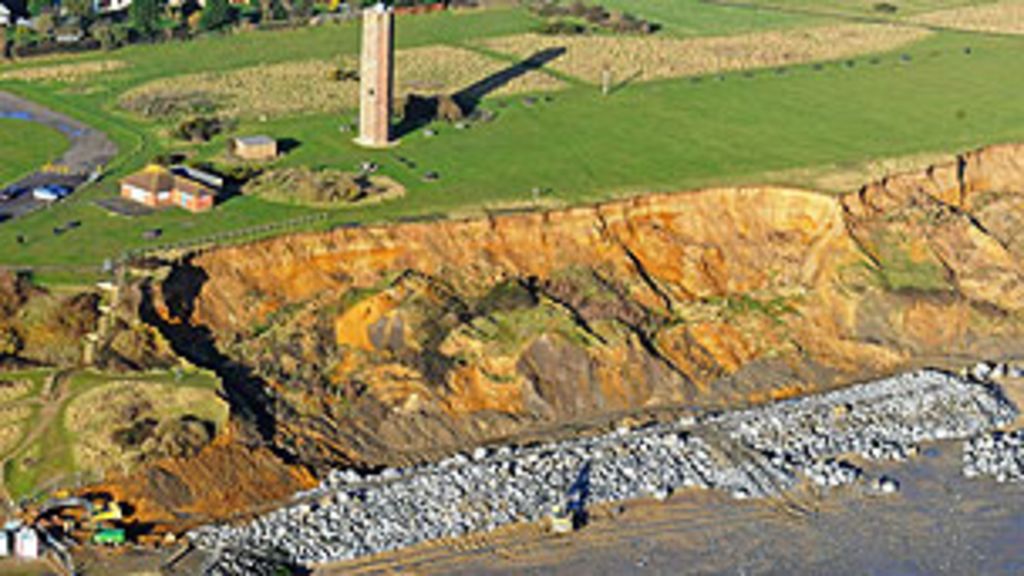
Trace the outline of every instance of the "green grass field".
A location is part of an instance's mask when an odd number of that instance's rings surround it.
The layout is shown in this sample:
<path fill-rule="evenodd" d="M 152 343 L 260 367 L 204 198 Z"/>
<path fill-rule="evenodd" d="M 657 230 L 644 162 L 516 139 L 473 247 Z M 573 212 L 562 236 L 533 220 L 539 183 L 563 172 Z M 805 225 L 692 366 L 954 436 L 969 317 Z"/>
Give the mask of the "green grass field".
<path fill-rule="evenodd" d="M 698 0 L 604 0 L 600 3 L 607 8 L 630 13 L 644 18 L 661 26 L 664 32 L 672 35 L 688 37 L 736 34 L 768 29 L 779 29 L 826 23 L 835 19 L 825 16 L 817 16 L 741 7 L 721 6 Z"/>
<path fill-rule="evenodd" d="M 32 172 L 40 166 L 58 157 L 68 147 L 67 139 L 57 131 L 39 124 L 21 120 L 0 118 L 0 159 L 0 189 L 21 177 Z"/>
<path fill-rule="evenodd" d="M 446 124 L 433 126 L 439 136 L 427 139 L 420 131 L 405 136 L 399 147 L 383 152 L 356 148 L 337 126 L 353 117 L 309 115 L 240 124 L 236 133 L 265 133 L 299 142 L 279 164 L 351 168 L 371 159 L 408 189 L 404 198 L 379 204 L 335 209 L 322 226 L 343 222 L 373 222 L 531 203 L 534 188 L 542 188 L 541 200 L 550 206 L 593 201 L 634 193 L 686 189 L 706 185 L 759 182 L 780 171 L 854 164 L 882 158 L 930 152 L 950 152 L 980 145 L 1024 138 L 1024 75 L 1024 39 L 942 31 L 899 52 L 856 58 L 852 66 L 837 62 L 792 67 L 781 74 L 771 70 L 694 79 L 684 78 L 628 85 L 607 97 L 578 81 L 531 106 L 518 97 L 485 99 L 483 106 L 497 113 L 496 121 L 459 131 Z M 48 210 L 0 226 L 0 263 L 36 267 L 43 278 L 65 283 L 93 277 L 100 263 L 127 250 L 155 244 L 141 235 L 153 227 L 163 230 L 162 244 L 312 214 L 317 210 L 238 196 L 199 216 L 174 209 L 134 219 L 110 215 L 91 202 L 116 193 L 116 179 L 168 148 L 181 148 L 161 134 L 166 125 L 142 120 L 116 108 L 117 98 L 127 89 L 157 78 L 201 71 L 230 70 L 259 63 L 329 57 L 357 51 L 358 32 L 354 22 L 339 26 L 276 32 L 253 32 L 69 58 L 68 62 L 102 59 L 125 60 L 129 67 L 91 80 L 88 91 L 53 84 L 0 81 L 0 89 L 8 89 L 82 120 L 110 134 L 122 151 L 105 181 Z M 701 3 L 610 0 L 609 6 L 620 6 L 664 24 L 671 35 L 705 35 L 820 24 L 822 19 L 760 12 Z M 470 46 L 486 37 L 529 32 L 537 22 L 522 9 L 400 17 L 397 34 L 400 47 L 443 43 Z M 216 158 L 224 148 L 225 136 L 194 149 L 199 157 Z M 81 220 L 82 227 L 56 237 L 49 230 L 70 220 Z M 427 170 L 441 174 L 437 183 L 421 180 Z M 774 183 L 808 184 L 790 177 Z M 398 161 L 399 156 L 416 163 L 413 169 Z"/>
<path fill-rule="evenodd" d="M 941 10 L 995 3 L 1001 0 L 734 0 L 710 0 L 714 3 L 726 5 L 733 4 L 745 4 L 769 9 L 774 8 L 792 13 L 867 16 L 886 18 L 897 18 Z M 891 12 L 879 8 L 884 4 L 895 7 L 897 11 Z"/>

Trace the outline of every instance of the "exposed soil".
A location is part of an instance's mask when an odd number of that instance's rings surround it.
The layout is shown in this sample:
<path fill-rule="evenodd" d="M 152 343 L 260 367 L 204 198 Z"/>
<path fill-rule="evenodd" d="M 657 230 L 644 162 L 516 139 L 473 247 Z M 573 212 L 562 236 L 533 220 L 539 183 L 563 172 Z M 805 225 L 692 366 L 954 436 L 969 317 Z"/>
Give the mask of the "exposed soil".
<path fill-rule="evenodd" d="M 1018 224 L 1024 217 L 1024 147 L 1008 145 L 967 153 L 919 172 L 890 177 L 841 198 L 800 190 L 777 188 L 718 189 L 637 198 L 590 207 L 471 220 L 405 224 L 291 236 L 205 252 L 170 264 L 142 290 L 141 315 L 185 358 L 220 374 L 233 415 L 234 434 L 205 451 L 206 458 L 229 465 L 241 453 L 250 461 L 246 480 L 263 485 L 284 474 L 310 482 L 302 467 L 375 467 L 425 461 L 484 443 L 573 434 L 629 416 L 743 406 L 847 384 L 942 360 L 945 365 L 1020 355 L 1024 292 Z M 166 470 L 190 486 L 189 508 L 195 516 L 217 517 L 264 503 L 269 494 L 240 490 L 229 507 L 212 495 L 228 493 L 230 474 L 210 473 L 201 459 L 181 460 Z M 184 501 L 173 480 L 166 478 L 149 490 L 125 489 L 124 494 L 147 500 L 140 510 L 178 510 Z M 203 476 L 209 484 L 191 484 L 188 478 Z"/>

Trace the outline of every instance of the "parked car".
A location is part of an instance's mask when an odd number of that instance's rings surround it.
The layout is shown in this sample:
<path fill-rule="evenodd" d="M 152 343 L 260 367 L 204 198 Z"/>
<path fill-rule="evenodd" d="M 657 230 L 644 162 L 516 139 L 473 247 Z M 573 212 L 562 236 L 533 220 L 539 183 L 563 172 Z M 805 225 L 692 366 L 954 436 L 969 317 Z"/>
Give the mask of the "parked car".
<path fill-rule="evenodd" d="M 57 185 L 44 185 L 33 189 L 32 194 L 35 199 L 47 202 L 53 202 L 58 201 L 68 196 L 71 191 L 68 187 Z"/>
<path fill-rule="evenodd" d="M 14 186 L 1 190 L 0 191 L 0 201 L 7 201 L 15 198 L 21 194 L 24 190 L 20 188 Z"/>

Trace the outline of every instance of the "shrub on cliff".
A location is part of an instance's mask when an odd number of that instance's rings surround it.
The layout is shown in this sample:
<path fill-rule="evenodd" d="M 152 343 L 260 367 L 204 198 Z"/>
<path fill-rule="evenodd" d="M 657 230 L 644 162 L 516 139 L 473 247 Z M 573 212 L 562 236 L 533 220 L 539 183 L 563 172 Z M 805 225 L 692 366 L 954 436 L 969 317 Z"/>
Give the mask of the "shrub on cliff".
<path fill-rule="evenodd" d="M 5 271 L 0 273 L 0 318 L 6 318 L 14 315 L 28 298 L 31 291 L 31 285 L 27 277 L 23 275 Z"/>
<path fill-rule="evenodd" d="M 52 366 L 67 366 L 80 362 L 83 336 L 95 330 L 99 316 L 99 296 L 92 292 L 81 292 L 68 296 L 60 297 L 34 286 L 28 276 L 6 272 L 0 274 L 0 357 L 17 359 Z"/>
<path fill-rule="evenodd" d="M 0 326 L 0 358 L 9 357 L 17 357 L 22 350 L 23 344 L 21 337 L 15 329 L 9 326 Z"/>

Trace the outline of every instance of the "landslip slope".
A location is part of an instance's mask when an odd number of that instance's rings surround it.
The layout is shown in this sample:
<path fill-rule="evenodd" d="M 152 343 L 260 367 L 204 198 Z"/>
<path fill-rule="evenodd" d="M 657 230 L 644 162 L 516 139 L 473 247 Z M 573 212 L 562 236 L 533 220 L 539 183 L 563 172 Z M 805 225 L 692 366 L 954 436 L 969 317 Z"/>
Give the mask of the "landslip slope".
<path fill-rule="evenodd" d="M 311 467 L 401 465 L 487 442 L 538 436 L 658 409 L 710 409 L 758 403 L 824 389 L 926 363 L 1007 356 L 1021 353 L 1024 238 L 1017 233 L 1024 215 L 1024 146 L 1004 145 L 967 153 L 922 172 L 891 177 L 843 197 L 778 187 L 729 188 L 647 196 L 586 207 L 476 219 L 341 229 L 328 233 L 291 236 L 197 254 L 175 264 L 147 289 L 142 315 L 168 337 L 178 352 L 221 373 L 236 415 L 237 441 L 274 452 L 277 458 Z M 128 495 L 159 501 L 160 493 L 138 485 Z M 161 473 L 187 475 L 187 463 Z"/>

